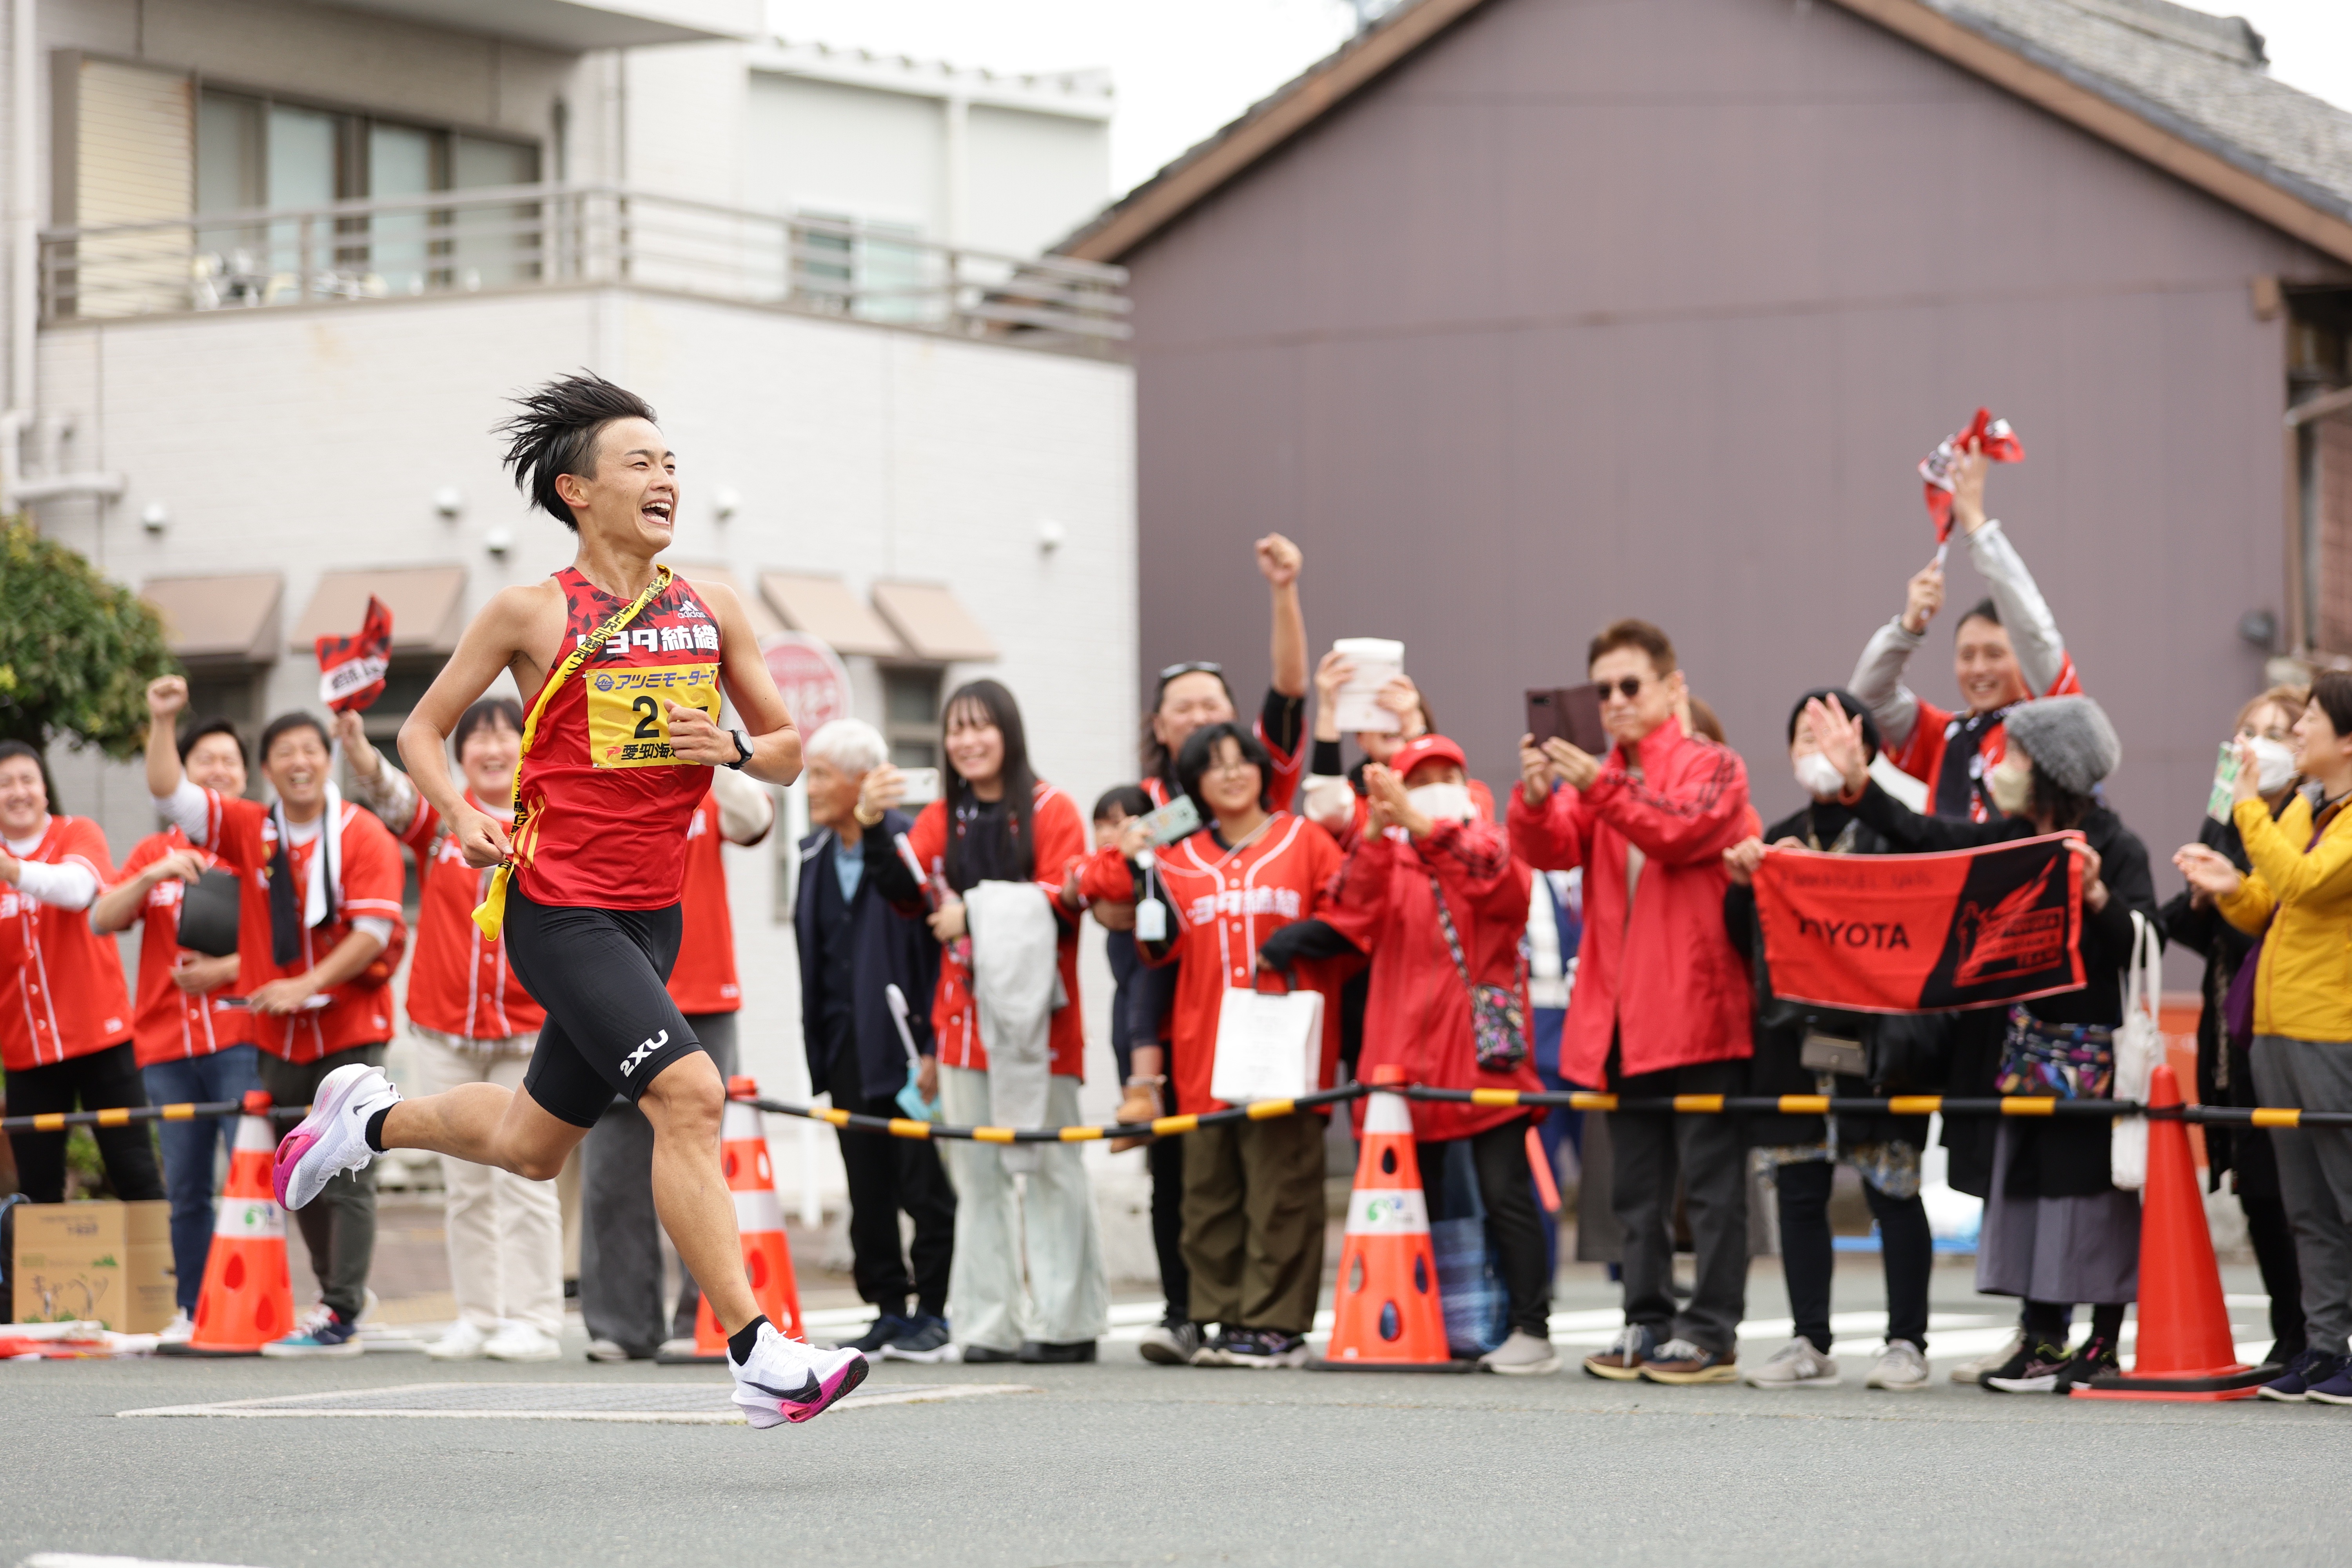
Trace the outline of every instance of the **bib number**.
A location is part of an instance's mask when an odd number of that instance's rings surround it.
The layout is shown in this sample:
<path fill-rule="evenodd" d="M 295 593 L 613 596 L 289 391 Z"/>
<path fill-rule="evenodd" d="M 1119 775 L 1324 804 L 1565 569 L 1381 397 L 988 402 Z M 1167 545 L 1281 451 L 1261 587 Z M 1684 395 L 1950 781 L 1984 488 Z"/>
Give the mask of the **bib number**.
<path fill-rule="evenodd" d="M 677 765 L 669 733 L 668 705 L 673 703 L 703 710 L 716 724 L 720 715 L 717 663 L 593 671 L 585 677 L 591 760 L 597 768 Z"/>

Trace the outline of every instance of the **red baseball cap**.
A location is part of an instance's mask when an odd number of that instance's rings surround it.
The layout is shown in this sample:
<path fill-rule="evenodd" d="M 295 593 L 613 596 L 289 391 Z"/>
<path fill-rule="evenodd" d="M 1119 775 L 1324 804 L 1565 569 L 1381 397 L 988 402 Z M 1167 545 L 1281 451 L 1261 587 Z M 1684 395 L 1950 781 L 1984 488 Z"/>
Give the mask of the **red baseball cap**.
<path fill-rule="evenodd" d="M 1456 743 L 1443 735 L 1429 732 L 1402 743 L 1389 758 L 1387 765 L 1401 777 L 1410 774 L 1418 765 L 1433 761 L 1448 762 L 1466 771 L 1466 756 Z"/>

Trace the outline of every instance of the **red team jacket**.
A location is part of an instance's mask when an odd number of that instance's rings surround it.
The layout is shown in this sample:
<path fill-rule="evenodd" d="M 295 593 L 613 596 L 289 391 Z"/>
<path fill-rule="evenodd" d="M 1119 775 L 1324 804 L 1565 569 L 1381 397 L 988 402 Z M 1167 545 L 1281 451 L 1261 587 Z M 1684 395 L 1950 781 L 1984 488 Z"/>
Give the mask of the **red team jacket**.
<path fill-rule="evenodd" d="M 1533 873 L 1513 855 L 1503 829 L 1490 821 L 1439 822 L 1423 841 L 1403 840 L 1384 834 L 1360 840 L 1339 872 L 1333 904 L 1321 917 L 1372 959 L 1359 1076 L 1368 1081 L 1377 1066 L 1403 1066 L 1409 1079 L 1441 1088 L 1542 1090 L 1531 1057 L 1509 1073 L 1483 1072 L 1477 1066 L 1469 985 L 1455 966 L 1437 917 L 1433 877 L 1442 887 L 1471 977 L 1478 984 L 1511 987 L 1527 1005 L 1518 946 L 1530 903 Z M 1465 1137 L 1525 1115 L 1516 1108 L 1413 1101 L 1411 1106 L 1416 1137 L 1428 1142 Z M 1364 1102 L 1359 1100 L 1355 1115 L 1360 1128 Z"/>
<path fill-rule="evenodd" d="M 1625 747 L 1613 747 L 1590 790 L 1558 789 L 1543 805 L 1530 807 L 1517 787 L 1509 794 L 1508 822 L 1512 849 L 1537 870 L 1584 868 L 1584 934 L 1560 1051 L 1560 1075 L 1570 1082 L 1602 1088 L 1612 1037 L 1622 1037 L 1622 1071 L 1628 1076 L 1751 1056 L 1751 977 L 1729 942 L 1722 912 L 1727 879 L 1721 853 L 1752 830 L 1744 763 L 1729 749 L 1687 735 L 1671 720 L 1637 744 L 1643 779 L 1628 773 Z M 1628 849 L 1634 846 L 1646 855 L 1628 914 Z"/>
<path fill-rule="evenodd" d="M 1276 812 L 1257 836 L 1238 850 L 1227 850 L 1205 829 L 1155 853 L 1159 878 L 1169 907 L 1172 949 L 1158 963 L 1181 964 L 1171 1011 L 1172 1088 L 1178 1110 L 1195 1113 L 1226 1108 L 1210 1095 L 1223 992 L 1256 986 L 1258 946 L 1275 931 L 1322 913 L 1328 886 L 1341 859 L 1338 846 L 1322 827 L 1286 812 Z M 1322 1054 L 1312 1089 L 1331 1087 L 1339 1045 L 1337 966 L 1309 960 L 1297 965 L 1298 987 L 1324 993 Z M 1114 847 L 1091 857 L 1082 883 L 1121 900 L 1132 897 L 1128 864 Z"/>
<path fill-rule="evenodd" d="M 12 887 L 0 884 L 0 1068 L 12 1072 L 47 1066 L 112 1047 L 131 1037 L 131 1012 L 119 952 L 112 938 L 92 931 L 86 910 L 63 910 L 41 903 Z M 101 889 L 116 879 L 101 829 L 90 819 L 51 815 L 41 842 L 25 860 L 47 865 L 79 864 L 90 870 Z"/>
<path fill-rule="evenodd" d="M 1077 915 L 1061 903 L 1060 895 L 1066 873 L 1087 854 L 1087 828 L 1070 797 L 1041 780 L 1034 794 L 1034 880 L 1052 897 L 1060 925 L 1057 962 L 1068 1005 L 1055 1012 L 1049 1024 L 1052 1074 L 1083 1078 L 1084 1039 L 1076 966 Z M 944 951 L 931 1015 L 939 1061 L 946 1066 L 985 1071 L 988 1057 L 979 1031 L 968 965 L 950 949 Z M 927 874 L 944 867 L 948 808 L 943 799 L 925 805 L 908 834 L 909 844 Z"/>
<path fill-rule="evenodd" d="M 351 803 L 343 804 L 341 900 L 323 925 L 302 931 L 302 949 L 293 963 L 280 967 L 273 962 L 267 871 L 278 842 L 269 812 L 262 804 L 206 790 L 207 823 L 205 846 L 241 879 L 239 989 L 247 995 L 270 980 L 297 977 L 326 957 L 349 934 L 354 916 L 383 918 L 401 927 L 404 871 L 395 839 L 373 815 Z M 328 1005 L 287 1016 L 254 1015 L 253 1039 L 266 1051 L 299 1065 L 355 1046 L 387 1041 L 392 1031 L 390 979 L 373 979 L 365 973 L 330 992 Z M 302 886 L 320 839 L 291 847 L 292 873 Z"/>
<path fill-rule="evenodd" d="M 722 851 L 723 839 L 716 795 L 706 794 L 687 829 L 682 903 L 682 942 L 667 988 L 682 1013 L 690 1016 L 738 1012 L 741 1002 Z"/>
<path fill-rule="evenodd" d="M 437 810 L 419 796 L 413 819 L 399 837 L 416 856 L 420 886 L 420 908 L 406 998 L 410 1021 L 420 1027 L 461 1039 L 496 1040 L 538 1031 L 545 1013 L 512 973 L 502 941 L 483 936 L 471 914 L 485 894 L 491 871 L 467 866 L 456 837 L 443 834 Z M 467 790 L 465 802 L 477 810 L 488 810 Z"/>
<path fill-rule="evenodd" d="M 170 978 L 182 952 L 177 942 L 178 917 L 185 885 L 176 879 L 161 881 L 150 890 L 141 913 L 142 931 L 133 1027 L 137 1061 L 143 1067 L 166 1061 L 205 1057 L 228 1047 L 251 1042 L 252 1016 L 245 1006 L 226 1002 L 238 988 L 232 981 L 206 994 L 182 991 Z M 193 845 L 176 826 L 142 840 L 121 868 L 116 882 L 129 880 L 167 855 L 191 849 L 214 868 L 222 865 L 217 856 Z"/>

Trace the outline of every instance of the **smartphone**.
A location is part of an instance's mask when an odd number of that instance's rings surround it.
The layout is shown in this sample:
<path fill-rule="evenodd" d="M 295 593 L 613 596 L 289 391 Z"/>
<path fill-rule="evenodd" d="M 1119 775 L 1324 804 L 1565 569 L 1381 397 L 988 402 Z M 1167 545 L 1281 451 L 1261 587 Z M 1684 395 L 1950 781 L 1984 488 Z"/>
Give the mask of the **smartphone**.
<path fill-rule="evenodd" d="M 1601 719 L 1600 688 L 1590 683 L 1571 688 L 1527 690 L 1526 699 L 1527 728 L 1538 744 L 1549 739 L 1561 739 L 1593 756 L 1604 756 L 1612 745 Z"/>
<path fill-rule="evenodd" d="M 1162 847 L 1179 842 L 1200 830 L 1202 822 L 1197 805 L 1190 795 L 1183 795 L 1144 816 L 1140 820 L 1145 824 L 1153 845 Z"/>
<path fill-rule="evenodd" d="M 929 804 L 941 797 L 940 772 L 937 767 L 914 767 L 900 770 L 903 785 L 902 806 L 917 806 Z"/>

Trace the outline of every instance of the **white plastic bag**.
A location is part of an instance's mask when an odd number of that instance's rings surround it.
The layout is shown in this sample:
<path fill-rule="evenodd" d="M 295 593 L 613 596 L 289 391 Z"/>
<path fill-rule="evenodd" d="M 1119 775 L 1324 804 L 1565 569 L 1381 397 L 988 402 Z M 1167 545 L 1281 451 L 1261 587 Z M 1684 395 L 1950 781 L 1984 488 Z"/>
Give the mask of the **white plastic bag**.
<path fill-rule="evenodd" d="M 1294 1098 L 1313 1090 L 1320 1064 L 1322 995 L 1307 989 L 1276 994 L 1230 987 L 1223 993 L 1210 1089 L 1211 1097 L 1232 1104 Z"/>
<path fill-rule="evenodd" d="M 2112 1098 L 2146 1103 L 2154 1067 L 2164 1059 L 2165 1043 L 2159 1026 L 2160 942 L 2152 922 L 2134 910 L 2134 952 L 2126 977 L 2124 1019 L 2114 1038 L 2116 1068 Z M 2145 1116 L 2133 1115 L 2116 1118 L 2111 1137 L 2111 1182 L 2118 1189 L 2137 1191 L 2146 1185 L 2148 1129 Z"/>

